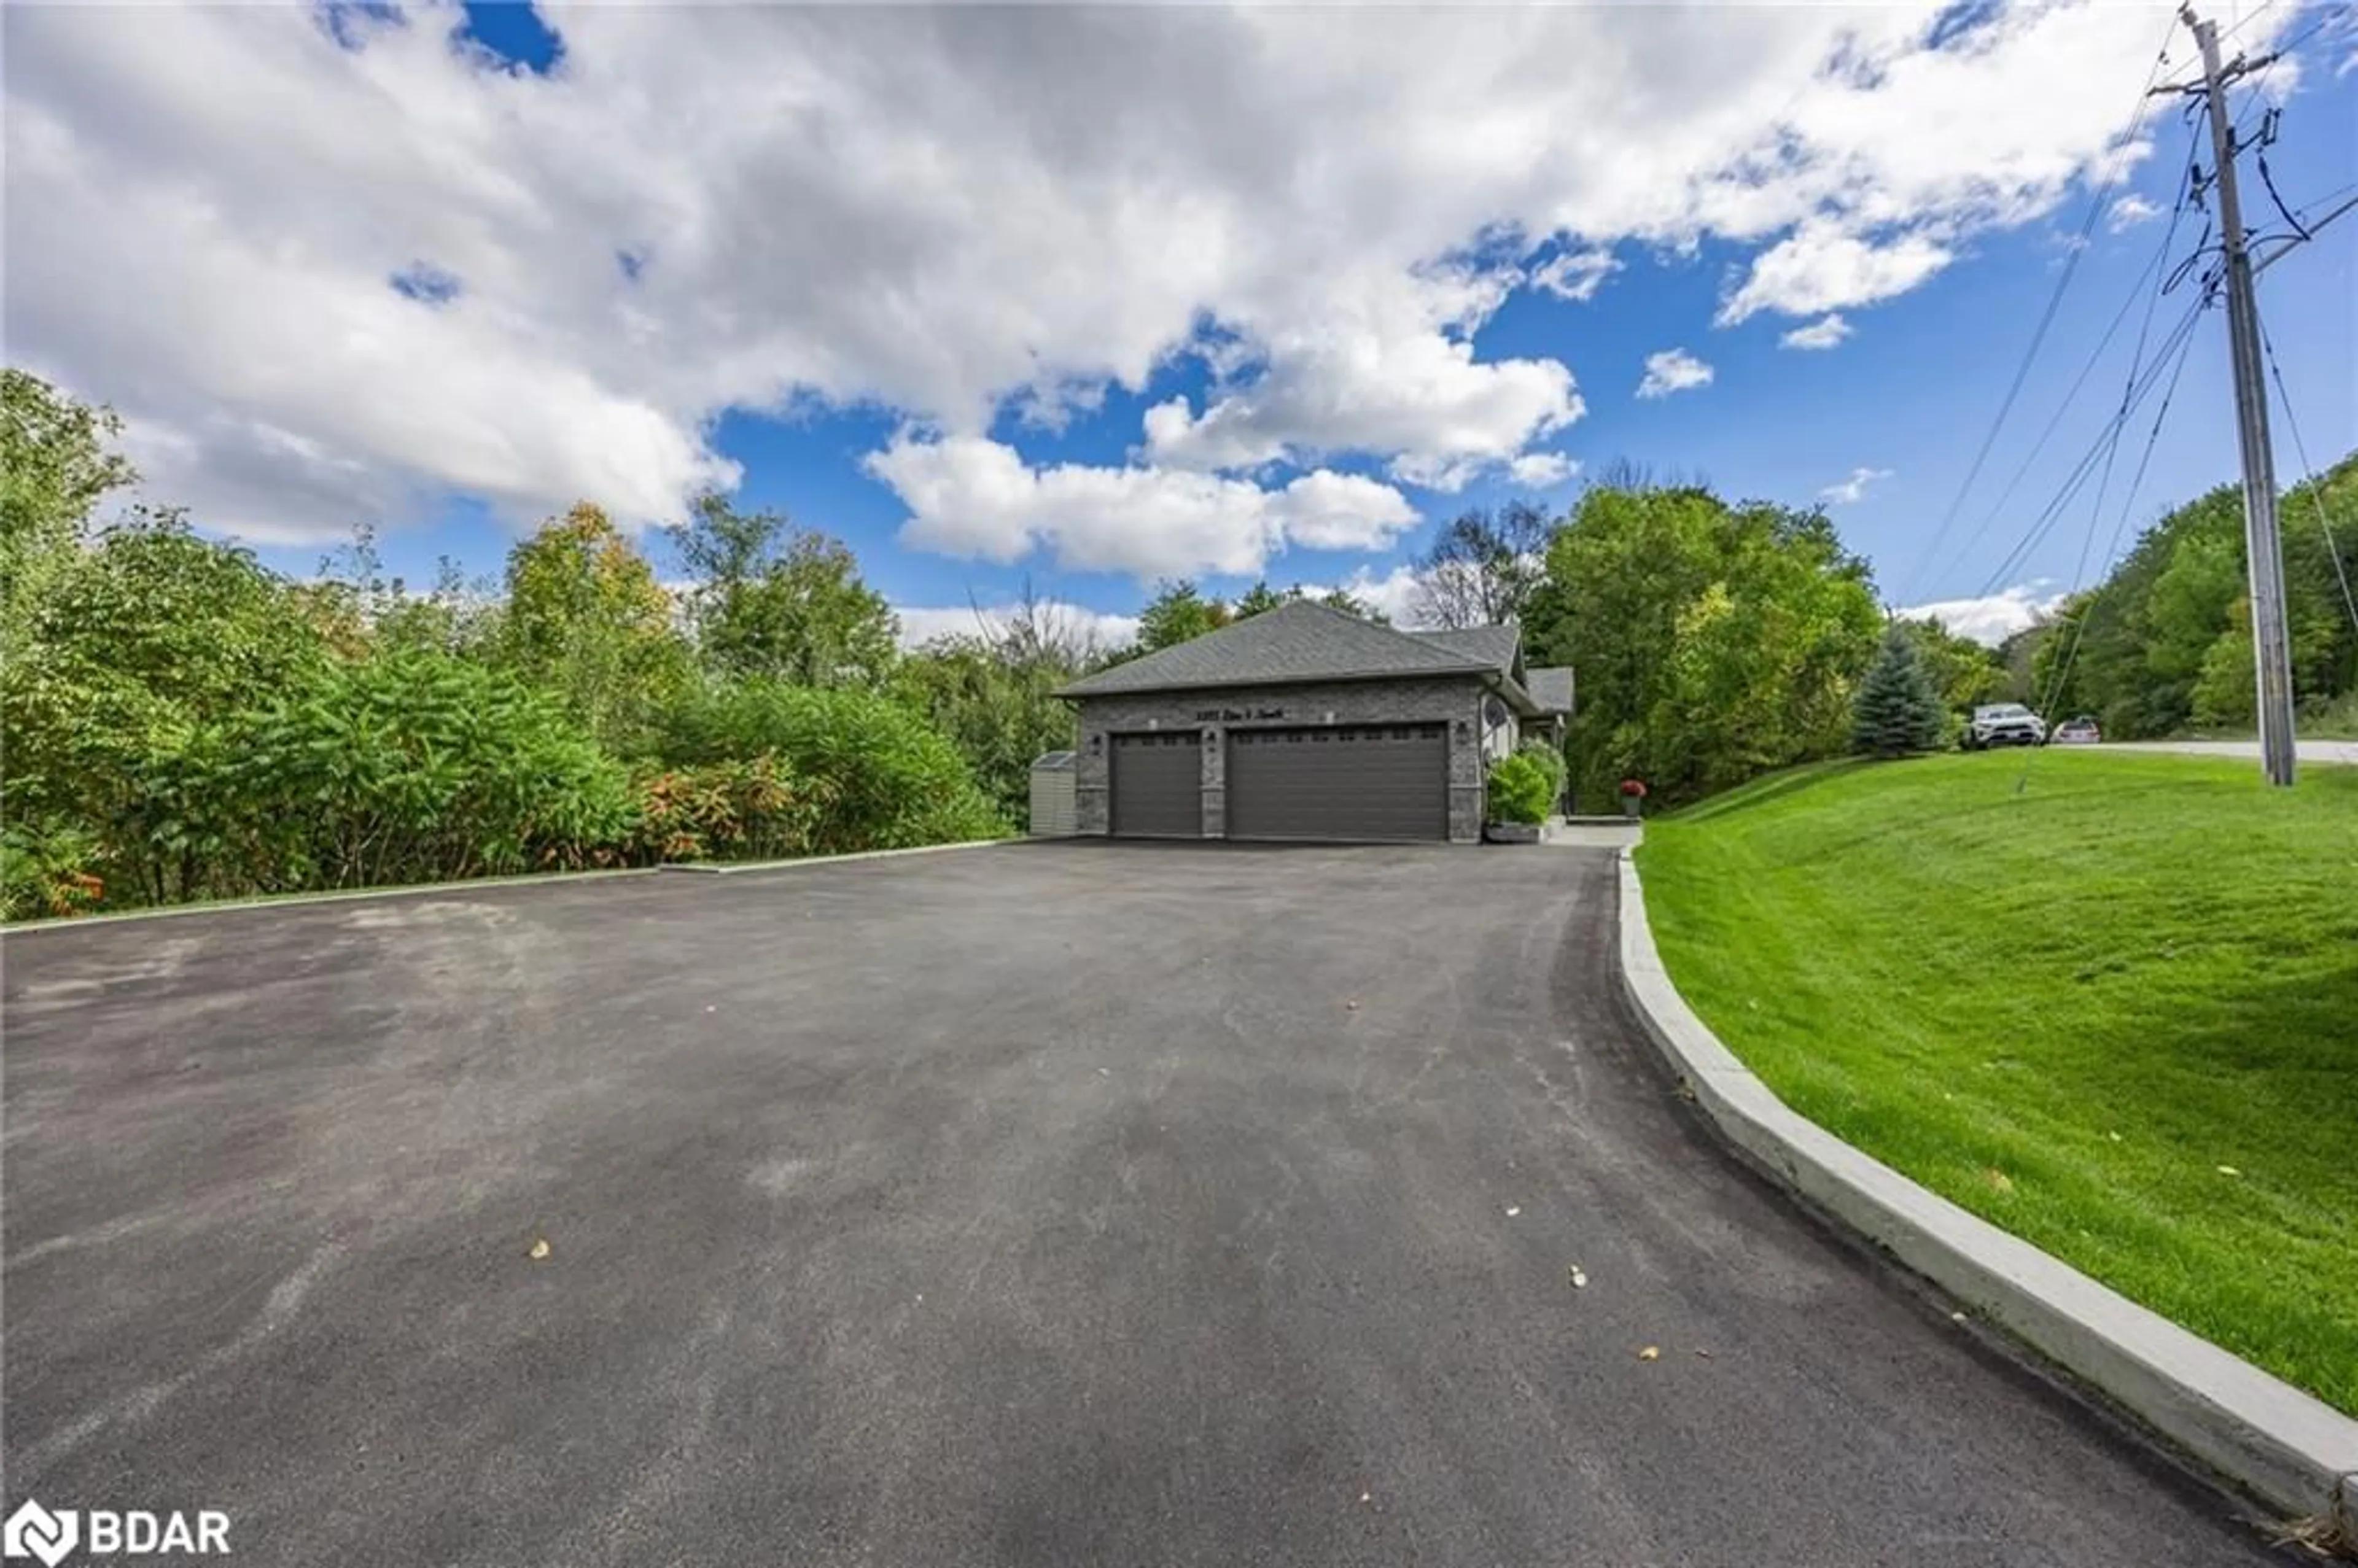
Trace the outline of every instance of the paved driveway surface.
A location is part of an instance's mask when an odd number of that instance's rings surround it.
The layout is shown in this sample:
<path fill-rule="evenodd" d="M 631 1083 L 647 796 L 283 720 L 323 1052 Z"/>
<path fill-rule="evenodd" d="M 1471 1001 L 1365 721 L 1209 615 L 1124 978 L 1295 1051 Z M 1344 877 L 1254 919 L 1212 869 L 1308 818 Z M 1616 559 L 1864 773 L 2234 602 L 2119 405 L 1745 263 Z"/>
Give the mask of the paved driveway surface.
<path fill-rule="evenodd" d="M 1611 858 L 1584 850 L 1271 849 L 1027 846 L 728 879 L 672 876 L 132 923 L 11 940 L 5 957 L 5 1446 L 10 1493 L 64 1506 L 228 1509 L 236 1562 L 294 1564 L 1279 1564 L 2188 1565 L 2270 1561 L 2223 1499 L 2184 1480 L 1787 1208 L 1717 1153 L 1638 1044 L 1610 982 Z"/>

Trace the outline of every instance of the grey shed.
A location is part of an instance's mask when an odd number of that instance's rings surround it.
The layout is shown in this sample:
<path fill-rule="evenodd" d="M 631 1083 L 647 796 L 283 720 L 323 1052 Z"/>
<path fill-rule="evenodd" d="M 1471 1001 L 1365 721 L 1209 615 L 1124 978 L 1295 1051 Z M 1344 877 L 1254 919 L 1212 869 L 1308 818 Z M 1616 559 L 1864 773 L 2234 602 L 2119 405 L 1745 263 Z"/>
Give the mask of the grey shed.
<path fill-rule="evenodd" d="M 1076 784 L 1074 752 L 1059 751 L 1043 754 L 1030 766 L 1030 836 L 1043 838 L 1075 836 L 1077 831 Z"/>

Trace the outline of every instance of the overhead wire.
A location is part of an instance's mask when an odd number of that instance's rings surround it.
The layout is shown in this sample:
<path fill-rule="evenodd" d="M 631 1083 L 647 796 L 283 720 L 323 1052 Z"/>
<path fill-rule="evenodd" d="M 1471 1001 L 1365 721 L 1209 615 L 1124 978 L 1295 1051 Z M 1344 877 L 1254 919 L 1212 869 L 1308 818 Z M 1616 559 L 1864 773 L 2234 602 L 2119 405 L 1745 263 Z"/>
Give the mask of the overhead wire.
<path fill-rule="evenodd" d="M 2019 465 L 1985 514 L 1950 559 L 1952 567 L 1962 567 L 1995 524 L 2056 433 L 2117 332 L 2142 298 L 2147 303 L 2147 327 L 2157 296 L 2147 293 L 2147 281 L 2164 267 L 2191 191 L 2191 135 L 2187 160 L 2169 225 L 2153 256 L 2133 282 L 2130 290 Z M 2172 293 L 2208 244 L 2207 219 L 2204 233 L 2185 263 L 2163 276 L 2159 294 Z"/>
<path fill-rule="evenodd" d="M 2358 594 L 2353 594 L 2353 586 L 2332 531 L 2323 497 L 2323 476 L 2311 467 L 2273 344 L 2263 324 L 2260 333 L 2264 352 L 2277 390 L 2279 403 L 2312 499 L 2323 540 L 2353 632 L 2358 632 Z"/>
<path fill-rule="evenodd" d="M 2094 226 L 2125 170 L 2117 167 L 2108 173 L 2093 195 L 2077 236 L 1993 421 L 1984 436 L 1955 496 L 1907 580 L 1909 599 L 1922 584 L 1926 568 L 1952 529 L 2018 397 L 2088 245 Z M 2132 142 L 2143 126 L 2152 90 L 2169 63 L 2168 46 L 2179 23 L 2172 16 L 2144 85 L 2139 91 L 2123 143 Z"/>

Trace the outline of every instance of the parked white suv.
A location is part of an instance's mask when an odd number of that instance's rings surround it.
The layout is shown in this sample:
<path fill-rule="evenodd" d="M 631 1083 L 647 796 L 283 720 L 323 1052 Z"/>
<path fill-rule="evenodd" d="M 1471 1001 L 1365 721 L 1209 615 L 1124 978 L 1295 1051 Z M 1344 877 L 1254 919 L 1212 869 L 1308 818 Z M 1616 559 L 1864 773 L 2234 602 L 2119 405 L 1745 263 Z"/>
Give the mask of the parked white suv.
<path fill-rule="evenodd" d="M 2019 703 L 1976 706 L 1960 741 L 1965 751 L 2019 745 L 2037 746 L 2045 744 L 2048 728 L 2039 717 Z"/>

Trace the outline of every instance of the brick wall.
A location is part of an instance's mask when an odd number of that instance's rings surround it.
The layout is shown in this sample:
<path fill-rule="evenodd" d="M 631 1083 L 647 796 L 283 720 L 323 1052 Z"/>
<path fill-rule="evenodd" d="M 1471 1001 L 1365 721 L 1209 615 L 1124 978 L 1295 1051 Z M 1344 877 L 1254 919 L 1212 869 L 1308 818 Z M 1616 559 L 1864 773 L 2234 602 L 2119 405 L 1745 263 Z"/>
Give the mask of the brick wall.
<path fill-rule="evenodd" d="M 1443 720 L 1448 722 L 1449 836 L 1454 842 L 1478 842 L 1484 812 L 1481 701 L 1485 690 L 1479 679 L 1452 677 L 1441 679 L 1348 682 L 1310 686 L 1237 688 L 1087 698 L 1078 703 L 1076 789 L 1078 833 L 1103 836 L 1109 831 L 1109 751 L 1104 736 L 1115 731 L 1192 730 L 1199 736 L 1203 776 L 1203 835 L 1210 838 L 1226 835 L 1225 739 L 1227 727 L 1282 727 Z M 1233 719 L 1224 716 L 1238 711 L 1251 717 Z"/>

